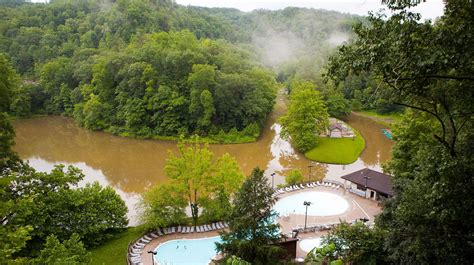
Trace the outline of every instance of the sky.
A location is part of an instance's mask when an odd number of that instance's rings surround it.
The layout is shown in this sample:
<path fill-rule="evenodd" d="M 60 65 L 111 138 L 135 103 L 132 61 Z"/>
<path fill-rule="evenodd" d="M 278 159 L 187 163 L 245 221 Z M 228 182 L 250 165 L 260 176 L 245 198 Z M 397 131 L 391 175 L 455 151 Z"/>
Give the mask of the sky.
<path fill-rule="evenodd" d="M 285 0 L 204 0 L 175 0 L 178 4 L 211 7 L 229 7 L 236 8 L 243 11 L 251 11 L 255 9 L 269 9 L 271 10 L 282 9 L 289 6 L 300 7 L 304 7 L 331 10 L 360 15 L 367 15 L 367 11 L 377 11 L 385 6 L 381 4 L 381 0 Z M 422 3 L 413 9 L 415 11 L 421 13 L 424 19 L 433 19 L 443 14 L 443 8 L 444 6 L 442 0 L 427 0 L 427 2 Z"/>

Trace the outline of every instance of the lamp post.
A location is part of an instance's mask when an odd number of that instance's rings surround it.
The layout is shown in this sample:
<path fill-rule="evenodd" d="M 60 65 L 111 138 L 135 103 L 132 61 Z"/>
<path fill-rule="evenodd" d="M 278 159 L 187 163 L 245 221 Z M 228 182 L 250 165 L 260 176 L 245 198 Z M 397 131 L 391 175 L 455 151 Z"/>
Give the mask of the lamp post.
<path fill-rule="evenodd" d="M 275 173 L 271 173 L 272 179 L 272 190 L 274 187 L 274 179 Z"/>
<path fill-rule="evenodd" d="M 155 264 L 154 261 L 154 255 L 158 254 L 157 253 L 156 251 L 148 251 L 149 254 L 151 254 L 152 260 L 152 264 L 154 265 Z"/>
<path fill-rule="evenodd" d="M 312 205 L 310 204 L 312 203 L 308 201 L 304 201 L 304 206 L 306 206 L 305 219 L 304 230 L 306 230 L 307 226 L 307 214 L 308 206 Z"/>
<path fill-rule="evenodd" d="M 368 176 L 364 176 L 365 180 L 366 178 L 365 189 L 365 198 L 367 198 L 367 188 L 368 180 L 371 178 Z"/>
<path fill-rule="evenodd" d="M 309 182 L 311 182 L 311 170 L 313 166 L 314 168 L 314 166 L 310 164 L 309 166 L 308 164 L 309 172 L 308 178 L 309 176 Z"/>

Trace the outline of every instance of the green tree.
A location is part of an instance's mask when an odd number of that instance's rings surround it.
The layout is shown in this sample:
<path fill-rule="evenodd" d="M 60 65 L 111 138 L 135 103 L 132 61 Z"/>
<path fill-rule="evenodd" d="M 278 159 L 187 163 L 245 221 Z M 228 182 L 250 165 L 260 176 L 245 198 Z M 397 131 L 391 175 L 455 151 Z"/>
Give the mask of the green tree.
<path fill-rule="evenodd" d="M 20 208 L 8 215 L 8 224 L 22 226 L 30 226 L 34 228 L 30 233 L 31 238 L 20 254 L 27 256 L 36 255 L 38 250 L 42 248 L 45 238 L 49 235 L 54 234 L 61 240 L 65 240 L 76 232 L 88 246 L 98 245 L 113 234 L 126 227 L 128 221 L 126 217 L 127 208 L 124 202 L 111 187 L 102 188 L 98 183 L 88 184 L 84 187 L 78 188 L 77 183 L 85 177 L 79 169 L 70 167 L 64 172 L 64 166 L 58 165 L 50 173 L 38 172 L 28 166 L 24 166 L 6 176 L 14 180 L 9 183 L 6 189 L 5 198 L 15 201 L 20 200 L 31 200 L 26 211 Z"/>
<path fill-rule="evenodd" d="M 322 245 L 324 246 L 314 248 L 306 255 L 305 260 L 306 263 L 317 265 L 343 265 L 344 263 L 339 259 L 337 259 L 336 245 L 333 243 L 330 243 L 326 244 Z"/>
<path fill-rule="evenodd" d="M 149 230 L 185 223 L 187 217 L 185 213 L 185 209 L 188 203 L 187 199 L 182 195 L 187 191 L 180 189 L 183 185 L 171 185 L 163 184 L 165 185 L 156 186 L 146 192 L 142 196 L 142 202 L 143 212 L 141 219 Z"/>
<path fill-rule="evenodd" d="M 8 112 L 11 104 L 14 98 L 14 94 L 17 89 L 19 79 L 15 71 L 8 60 L 5 55 L 0 53 L 0 112 Z"/>
<path fill-rule="evenodd" d="M 379 96 L 389 102 L 410 108 L 405 119 L 395 133 L 397 137 L 397 143 L 393 150 L 392 159 L 387 168 L 392 175 L 395 195 L 384 203 L 384 210 L 376 224 L 387 231 L 384 242 L 392 263 L 400 264 L 423 264 L 470 263 L 474 260 L 472 243 L 473 227 L 471 221 L 474 217 L 470 209 L 474 207 L 473 194 L 467 191 L 472 190 L 473 154 L 473 108 L 473 53 L 474 37 L 471 33 L 473 28 L 474 2 L 450 1 L 446 2 L 444 15 L 435 22 L 420 22 L 420 16 L 406 10 L 407 6 L 416 5 L 416 1 L 394 1 L 387 1 L 391 7 L 402 11 L 388 18 L 378 15 L 370 15 L 368 23 L 355 25 L 357 40 L 340 48 L 338 55 L 331 59 L 328 72 L 331 77 L 340 81 L 352 73 L 371 72 L 380 82 L 377 91 Z"/>
<path fill-rule="evenodd" d="M 274 244 L 280 240 L 279 225 L 275 222 L 276 214 L 272 209 L 276 199 L 273 196 L 273 190 L 268 184 L 262 170 L 255 168 L 237 193 L 232 203 L 232 210 L 230 215 L 227 220 L 229 227 L 229 231 L 223 232 L 221 234 L 222 243 L 216 243 L 217 249 L 224 252 L 228 256 L 234 255 L 254 264 L 274 264 L 278 263 L 282 256 L 282 248 Z"/>
<path fill-rule="evenodd" d="M 326 96 L 326 102 L 329 115 L 340 119 L 347 117 L 351 112 L 351 106 L 350 102 L 346 99 L 344 97 L 342 93 L 336 91 L 328 93 L 330 94 Z"/>
<path fill-rule="evenodd" d="M 48 236 L 45 244 L 38 258 L 35 259 L 35 261 L 41 264 L 90 264 L 90 254 L 85 248 L 78 234 L 72 234 L 70 238 L 62 243 L 58 240 L 56 236 L 52 235 Z"/>
<path fill-rule="evenodd" d="M 361 222 L 357 222 L 354 224 L 343 222 L 339 224 L 325 236 L 322 238 L 322 247 L 323 249 L 328 246 L 332 246 L 332 257 L 340 259 L 345 263 L 370 264 L 385 264 L 388 262 L 387 253 L 384 248 L 384 239 L 386 232 L 377 227 L 370 228 Z"/>
<path fill-rule="evenodd" d="M 294 184 L 302 182 L 304 178 L 302 173 L 301 171 L 297 169 L 292 169 L 289 174 L 285 177 L 285 182 L 286 180 L 287 185 L 294 185 Z"/>
<path fill-rule="evenodd" d="M 13 128 L 6 113 L 0 112 L 0 174 L 3 176 L 13 169 L 17 167 L 20 162 L 20 160 L 17 154 L 11 150 L 12 146 L 14 145 L 14 141 L 15 133 Z"/>
<path fill-rule="evenodd" d="M 235 159 L 227 153 L 215 159 L 213 154 L 208 148 L 207 144 L 203 145 L 198 143 L 199 139 L 193 138 L 196 143 L 187 145 L 182 140 L 178 144 L 178 156 L 170 153 L 165 169 L 166 174 L 170 177 L 171 182 L 152 189 L 143 195 L 143 206 L 145 210 L 143 217 L 149 227 L 155 228 L 162 227 L 167 225 L 183 223 L 185 215 L 184 211 L 187 204 L 190 207 L 194 225 L 198 223 L 199 211 L 201 208 L 206 222 L 221 220 L 229 213 L 229 200 L 240 186 L 244 178 L 239 166 Z M 173 221 L 171 217 L 175 218 Z"/>
<path fill-rule="evenodd" d="M 11 198 L 8 194 L 8 189 L 13 179 L 1 176 L 0 181 L 0 216 L 2 223 L 0 227 L 0 263 L 5 264 L 14 259 L 14 255 L 26 246 L 26 242 L 31 239 L 30 232 L 34 228 L 30 225 L 20 224 L 15 224 L 14 220 L 20 220 L 25 222 L 24 218 L 32 212 L 29 209 L 33 200 L 29 197 L 19 198 Z"/>
<path fill-rule="evenodd" d="M 282 132 L 284 136 L 290 137 L 292 142 L 297 149 L 303 152 L 307 151 L 316 146 L 317 142 L 316 136 L 327 129 L 328 123 L 328 116 L 325 104 L 319 92 L 315 90 L 315 86 L 309 82 L 302 82 L 295 85 L 291 92 L 287 113 L 279 119 L 282 125 Z"/>

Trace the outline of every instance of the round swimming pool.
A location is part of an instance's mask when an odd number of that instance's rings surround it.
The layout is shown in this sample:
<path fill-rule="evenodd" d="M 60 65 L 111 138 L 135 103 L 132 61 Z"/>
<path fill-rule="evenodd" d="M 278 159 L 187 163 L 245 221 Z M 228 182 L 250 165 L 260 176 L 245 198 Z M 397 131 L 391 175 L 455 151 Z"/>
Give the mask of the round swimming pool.
<path fill-rule="evenodd" d="M 314 238 L 304 239 L 299 242 L 299 246 L 303 251 L 308 252 L 309 252 L 316 247 L 320 247 L 321 243 L 321 238 L 317 237 L 319 238 Z"/>
<path fill-rule="evenodd" d="M 310 191 L 308 192 L 303 192 L 288 196 L 277 201 L 273 208 L 277 212 L 282 216 L 290 214 L 305 214 L 306 206 L 303 204 L 305 200 L 312 203 L 308 208 L 308 216 L 328 216 L 342 214 L 348 209 L 349 205 L 347 201 L 342 197 L 333 193 Z"/>
<path fill-rule="evenodd" d="M 155 256 L 155 262 L 164 265 L 178 264 L 183 265 L 207 265 L 216 254 L 215 245 L 216 242 L 220 242 L 220 236 L 205 238 L 197 239 L 181 239 L 168 241 L 159 245 L 155 250 L 157 253 Z"/>

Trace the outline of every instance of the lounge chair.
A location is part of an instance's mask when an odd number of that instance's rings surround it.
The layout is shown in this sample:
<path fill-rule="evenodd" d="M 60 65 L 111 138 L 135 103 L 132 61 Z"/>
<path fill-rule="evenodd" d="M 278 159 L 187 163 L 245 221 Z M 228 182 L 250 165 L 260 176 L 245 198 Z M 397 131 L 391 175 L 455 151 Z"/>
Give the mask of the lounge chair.
<path fill-rule="evenodd" d="M 142 236 L 139 240 L 139 242 L 145 243 L 146 244 L 150 242 L 152 240 L 146 239 L 143 237 Z"/>
<path fill-rule="evenodd" d="M 171 230 L 172 233 L 176 233 L 176 227 L 172 227 Z"/>
<path fill-rule="evenodd" d="M 152 238 L 146 235 L 145 235 L 141 238 L 147 239 L 145 240 L 150 240 L 151 242 Z"/>
<path fill-rule="evenodd" d="M 306 187 L 311 188 L 311 186 L 312 188 L 311 183 L 307 182 L 309 183 L 306 183 Z"/>
<path fill-rule="evenodd" d="M 304 185 L 300 184 L 300 188 L 303 189 L 305 188 Z"/>

